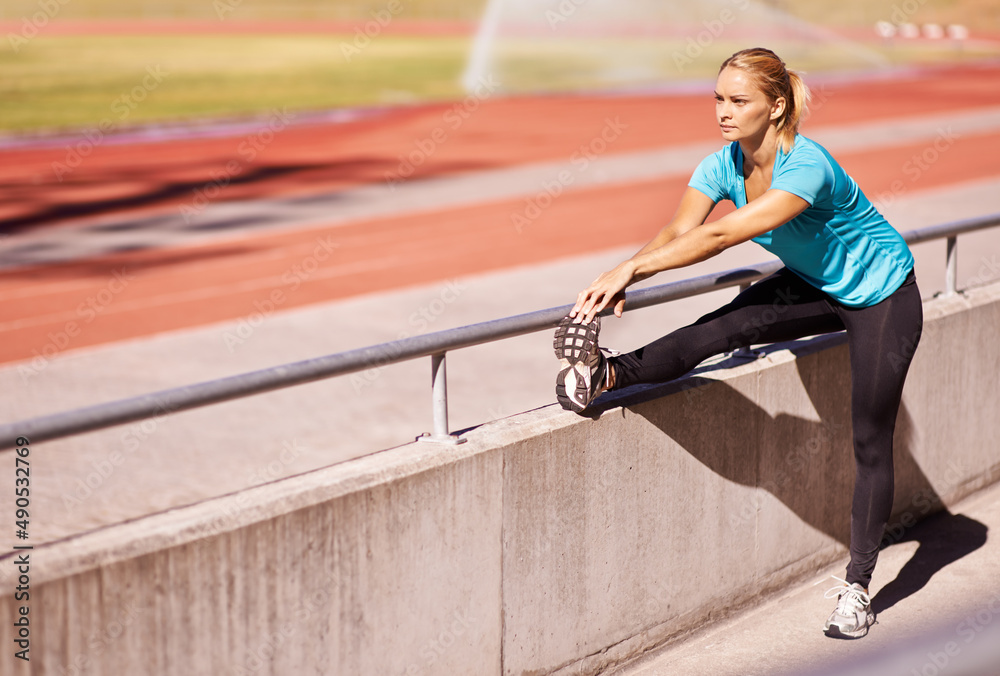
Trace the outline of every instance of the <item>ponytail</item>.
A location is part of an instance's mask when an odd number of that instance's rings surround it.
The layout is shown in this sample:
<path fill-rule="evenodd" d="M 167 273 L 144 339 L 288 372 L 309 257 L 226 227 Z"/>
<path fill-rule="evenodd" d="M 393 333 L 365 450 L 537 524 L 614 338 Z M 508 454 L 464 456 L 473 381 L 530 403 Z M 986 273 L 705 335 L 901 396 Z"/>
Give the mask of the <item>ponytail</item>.
<path fill-rule="evenodd" d="M 789 95 L 786 99 L 786 112 L 778 122 L 777 128 L 779 135 L 779 140 L 785 153 L 789 152 L 794 144 L 795 137 L 798 133 L 800 124 L 809 112 L 808 105 L 811 98 L 810 92 L 799 73 L 791 70 L 786 70 L 789 82 Z"/>
<path fill-rule="evenodd" d="M 781 97 L 785 99 L 784 114 L 776 121 L 779 143 L 786 155 L 792 148 L 802 120 L 807 116 L 810 93 L 799 73 L 786 68 L 785 64 L 773 51 L 763 48 L 750 48 L 736 53 L 724 61 L 720 69 L 720 73 L 727 67 L 733 67 L 747 72 L 772 103 Z"/>

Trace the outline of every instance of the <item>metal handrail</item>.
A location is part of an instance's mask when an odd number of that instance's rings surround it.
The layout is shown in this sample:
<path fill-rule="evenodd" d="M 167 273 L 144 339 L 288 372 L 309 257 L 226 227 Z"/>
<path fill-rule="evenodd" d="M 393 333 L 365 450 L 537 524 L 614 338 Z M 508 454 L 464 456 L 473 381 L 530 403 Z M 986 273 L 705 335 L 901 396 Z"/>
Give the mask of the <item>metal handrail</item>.
<path fill-rule="evenodd" d="M 553 328 L 573 306 L 568 304 L 556 307 L 403 339 L 214 380 L 160 391 L 130 398 L 0 425 L 0 448 L 12 448 L 19 437 L 41 442 L 169 414 L 422 357 L 432 356 L 432 394 L 434 405 L 434 433 L 419 438 L 434 441 L 455 443 L 463 441 L 448 432 L 445 355 L 450 351 Z M 781 261 L 774 260 L 751 267 L 729 270 L 629 292 L 626 296 L 626 310 L 631 311 L 732 286 L 744 286 L 763 278 L 781 268 Z M 902 237 L 911 244 L 947 237 L 946 296 L 956 292 L 957 235 L 1000 225 L 1000 213 L 906 232 Z"/>

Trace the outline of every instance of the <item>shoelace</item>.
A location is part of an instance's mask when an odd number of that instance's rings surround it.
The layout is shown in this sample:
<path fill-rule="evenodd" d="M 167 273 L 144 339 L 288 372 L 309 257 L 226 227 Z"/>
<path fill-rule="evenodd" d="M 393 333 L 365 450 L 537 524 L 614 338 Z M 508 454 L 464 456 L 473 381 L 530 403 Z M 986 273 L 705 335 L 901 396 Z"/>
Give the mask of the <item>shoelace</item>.
<path fill-rule="evenodd" d="M 869 594 L 850 585 L 844 580 L 835 576 L 830 576 L 842 584 L 827 590 L 824 595 L 825 598 L 833 598 L 839 596 L 837 611 L 843 615 L 847 615 L 848 611 L 852 613 L 856 612 L 870 605 L 871 601 Z"/>

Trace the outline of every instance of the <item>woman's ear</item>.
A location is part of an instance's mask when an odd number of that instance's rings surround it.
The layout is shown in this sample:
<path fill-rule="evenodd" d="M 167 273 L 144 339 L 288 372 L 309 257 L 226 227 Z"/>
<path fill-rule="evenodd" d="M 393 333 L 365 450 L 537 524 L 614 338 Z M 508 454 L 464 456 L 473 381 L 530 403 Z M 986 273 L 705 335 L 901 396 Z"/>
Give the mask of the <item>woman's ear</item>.
<path fill-rule="evenodd" d="M 770 120 L 776 120 L 781 118 L 785 111 L 786 101 L 785 97 L 779 97 L 772 103 L 771 109 Z"/>

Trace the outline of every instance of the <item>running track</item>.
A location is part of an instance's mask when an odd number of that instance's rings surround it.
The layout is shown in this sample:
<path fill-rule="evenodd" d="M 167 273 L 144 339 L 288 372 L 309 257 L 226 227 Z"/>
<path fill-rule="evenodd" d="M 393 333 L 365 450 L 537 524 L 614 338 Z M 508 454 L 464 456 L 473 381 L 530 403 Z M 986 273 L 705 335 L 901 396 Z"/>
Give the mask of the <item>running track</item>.
<path fill-rule="evenodd" d="M 223 237 L 207 244 L 152 248 L 50 265 L 12 268 L 0 273 L 0 362 L 12 362 L 108 342 L 243 317 L 268 308 L 271 298 L 283 309 L 643 242 L 669 217 L 687 181 L 679 178 L 564 192 L 536 221 L 518 233 L 509 216 L 524 209 L 524 198 L 349 223 Z M 607 150 L 618 153 L 718 139 L 709 91 L 702 95 L 501 99 L 390 110 L 345 124 L 292 124 L 279 131 L 217 195 L 217 200 L 251 200 L 264 197 L 333 193 L 364 184 L 377 184 L 400 170 L 400 159 L 437 136 L 432 151 L 407 181 L 545 161 L 565 161 L 599 134 L 609 118 L 629 125 Z M 175 213 L 226 170 L 227 162 L 246 160 L 240 149 L 245 134 L 158 142 L 102 143 L 60 182 L 52 163 L 67 161 L 65 146 L 0 150 L 0 214 L 6 234 L 52 229 L 104 214 Z M 930 71 L 907 79 L 824 85 L 804 133 L 812 127 L 904 119 L 925 114 L 968 111 L 1000 105 L 1000 66 Z M 838 159 L 871 197 L 890 190 L 893 183 L 904 179 L 908 189 L 918 190 L 1000 175 L 994 158 L 1000 154 L 999 131 L 960 137 L 915 179 L 903 169 L 928 148 L 927 142 L 838 154 Z"/>

